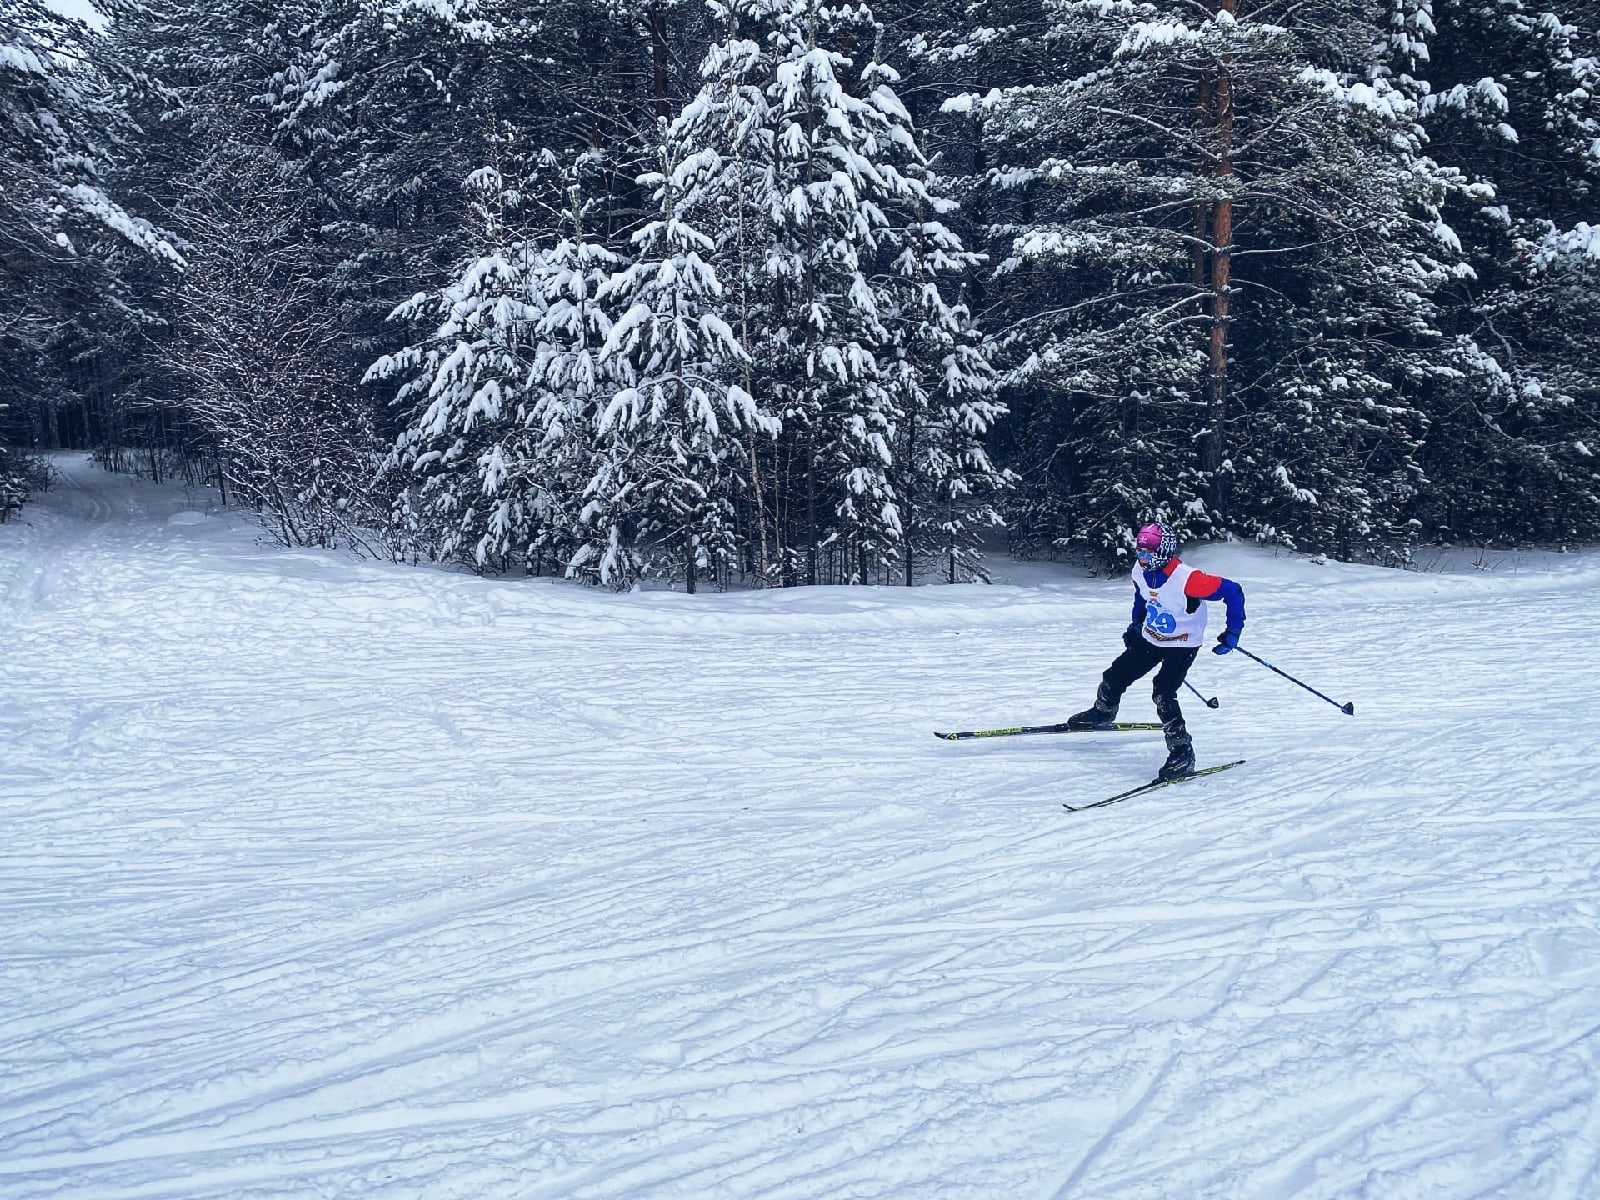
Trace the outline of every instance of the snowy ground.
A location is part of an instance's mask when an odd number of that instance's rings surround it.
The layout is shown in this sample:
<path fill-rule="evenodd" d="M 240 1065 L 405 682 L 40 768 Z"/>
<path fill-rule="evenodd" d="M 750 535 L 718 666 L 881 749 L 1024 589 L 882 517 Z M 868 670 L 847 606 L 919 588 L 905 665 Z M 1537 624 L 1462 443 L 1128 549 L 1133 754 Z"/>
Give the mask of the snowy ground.
<path fill-rule="evenodd" d="M 1203 655 L 1193 678 L 1222 708 L 1186 704 L 1202 762 L 1245 756 L 1247 767 L 1086 814 L 1060 808 L 1145 781 L 1162 758 L 1158 734 L 938 742 L 932 729 L 1059 720 L 1088 700 L 1126 619 L 1128 585 L 1038 566 L 1010 586 L 615 597 L 547 581 L 497 581 L 271 549 L 202 494 L 109 477 L 69 457 L 62 482 L 0 536 L 0 1197 L 43 1197 L 766 1198 L 1571 1198 L 1600 1197 L 1600 779 L 1589 592 L 1600 586 L 1600 555 L 1498 558 L 1477 569 L 1399 574 L 1217 546 L 1192 557 L 1245 583 L 1253 650 L 1357 708 L 1352 719 L 1239 656 Z M 1148 689 L 1136 688 L 1123 714 L 1147 719 Z"/>

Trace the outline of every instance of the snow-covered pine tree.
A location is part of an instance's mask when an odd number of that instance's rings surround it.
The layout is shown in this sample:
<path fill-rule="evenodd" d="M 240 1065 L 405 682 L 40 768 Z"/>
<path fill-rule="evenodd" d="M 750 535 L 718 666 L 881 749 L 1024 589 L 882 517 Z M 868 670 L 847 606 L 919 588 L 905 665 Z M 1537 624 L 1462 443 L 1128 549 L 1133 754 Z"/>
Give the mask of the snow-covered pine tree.
<path fill-rule="evenodd" d="M 1045 0 L 956 0 L 952 3 L 922 4 L 907 0 L 876 0 L 872 10 L 882 25 L 886 58 L 905 73 L 899 91 L 919 129 L 919 143 L 938 167 L 937 190 L 959 202 L 959 210 L 941 217 L 967 246 L 985 248 L 991 261 L 1007 259 L 1017 228 L 1032 220 L 1032 213 L 1011 206 L 1011 196 L 996 186 L 990 170 L 997 145 L 994 125 L 1000 118 L 991 100 L 1008 89 L 1031 86 L 1064 74 L 1060 45 L 1049 37 L 1053 26 Z M 1039 421 L 1049 413 L 1013 381 L 1007 393 L 1024 401 L 982 438 L 987 450 L 1013 464 L 1033 464 L 1033 469 L 1013 478 L 1001 499 L 1011 551 L 1027 556 L 1049 542 L 1066 524 L 1058 510 L 1061 488 L 1050 485 L 1048 475 L 1058 440 Z M 1003 333 L 1028 310 L 1028 291 L 994 287 L 989 266 L 967 268 L 962 281 L 963 299 L 985 328 Z M 1044 442 L 1036 453 L 1024 448 Z"/>
<path fill-rule="evenodd" d="M 482 251 L 462 184 L 481 168 L 492 168 L 509 182 L 501 201 L 529 235 L 553 231 L 560 217 L 541 209 L 538 189 L 523 187 L 548 149 L 565 161 L 589 151 L 589 187 L 598 201 L 590 232 L 606 245 L 619 246 L 642 219 L 632 179 L 648 162 L 638 130 L 649 127 L 654 32 L 671 4 L 634 0 L 442 0 L 426 4 L 402 0 L 334 0 L 297 22 L 274 22 L 285 48 L 269 89 L 280 140 L 306 159 L 328 209 L 328 234 L 342 256 L 334 278 L 356 338 L 387 340 L 383 317 L 414 283 L 435 291 L 463 260 Z"/>
<path fill-rule="evenodd" d="M 907 228 L 905 246 L 890 267 L 890 292 L 894 306 L 884 320 L 892 335 L 885 367 L 901 418 L 892 450 L 905 507 L 906 585 L 914 584 L 916 562 L 925 561 L 950 583 L 988 578 L 979 549 L 983 532 L 1004 524 L 994 502 L 999 492 L 1013 483 L 1015 477 L 992 464 L 982 438 L 1006 411 L 998 400 L 999 378 L 965 304 L 951 301 L 945 293 L 955 291 L 965 272 L 977 269 L 982 256 L 968 252 L 939 216 L 954 209 L 954 202 L 933 200 Z"/>
<path fill-rule="evenodd" d="M 435 294 L 420 294 L 395 311 L 398 319 L 439 321 L 422 342 L 377 360 L 368 373 L 369 380 L 402 379 L 395 403 L 408 415 L 388 462 L 401 476 L 394 519 L 401 544 L 414 554 L 462 558 L 481 570 L 503 570 L 519 560 L 533 571 L 547 564 L 564 571 L 584 540 L 580 519 L 584 488 L 596 470 L 593 428 L 614 391 L 615 372 L 600 355 L 612 322 L 597 294 L 621 265 L 617 257 L 586 236 L 592 205 L 575 180 L 568 191 L 566 228 L 552 246 L 516 240 L 468 263 L 455 283 Z"/>
<path fill-rule="evenodd" d="M 273 141 L 304 167 L 326 216 L 325 236 L 337 259 L 328 277 L 356 352 L 370 359 L 389 334 L 383 319 L 402 295 L 419 285 L 435 291 L 465 256 L 479 250 L 465 181 L 486 164 L 515 180 L 520 164 L 495 160 L 515 111 L 505 112 L 501 98 L 531 87 L 538 75 L 529 62 L 538 54 L 539 17 L 478 0 L 445 0 L 438 4 L 338 1 L 295 13 L 285 5 L 264 24 L 274 48 L 267 62 L 276 68 L 262 90 L 274 120 Z"/>
<path fill-rule="evenodd" d="M 921 336 L 906 323 L 945 321 L 950 315 L 896 298 L 908 272 L 938 287 L 915 252 L 906 260 L 914 223 L 937 206 L 907 113 L 894 92 L 895 73 L 869 56 L 876 32 L 866 6 L 833 7 L 810 0 L 733 0 L 712 5 L 724 35 L 708 52 L 702 66 L 703 87 L 675 125 L 675 137 L 691 147 L 716 149 L 723 166 L 697 184 L 688 206 L 718 245 L 718 266 L 729 293 L 729 321 L 751 361 L 749 391 L 783 424 L 780 436 L 752 459 L 755 505 L 745 518 L 756 560 L 778 583 L 859 582 L 908 571 L 906 518 L 914 491 L 936 489 L 916 477 L 917 463 L 895 459 L 905 432 L 905 403 L 919 402 L 894 357 L 924 353 L 945 335 Z M 960 416 L 929 418 L 929 425 L 972 431 L 980 410 L 969 406 Z"/>
<path fill-rule="evenodd" d="M 133 335 L 141 303 L 126 278 L 129 263 L 156 264 L 167 274 L 183 261 L 165 233 L 130 211 L 107 177 L 116 146 L 132 129 L 125 112 L 117 106 L 108 75 L 105 39 L 88 25 L 36 0 L 0 0 L 0 295 L 0 515 L 18 506 L 38 474 L 20 447 L 59 444 L 58 408 L 79 401 L 98 384 L 100 343 Z"/>
<path fill-rule="evenodd" d="M 1446 209 L 1476 274 L 1444 295 L 1446 328 L 1454 335 L 1460 376 L 1436 384 L 1426 407 L 1432 423 L 1423 461 L 1432 483 L 1417 508 L 1427 536 L 1451 539 L 1573 540 L 1600 537 L 1600 490 L 1594 458 L 1600 434 L 1600 364 L 1589 346 L 1600 323 L 1600 32 L 1600 10 L 1592 4 L 1562 0 L 1548 7 L 1516 0 L 1397 0 L 1385 67 L 1420 96 L 1431 154 L 1464 176 Z"/>
<path fill-rule="evenodd" d="M 682 212 L 716 243 L 710 260 L 723 288 L 723 310 L 740 348 L 740 366 L 736 381 L 747 396 L 758 390 L 754 350 L 766 326 L 766 282 L 758 269 L 758 253 L 766 227 L 765 210 L 756 203 L 769 192 L 773 119 L 763 86 L 766 80 L 760 45 L 740 35 L 739 18 L 729 5 L 715 9 L 723 39 L 710 44 L 700 64 L 701 85 L 672 122 L 663 141 L 681 156 L 708 149 L 718 155 L 719 169 L 696 178 L 681 202 Z M 769 472 L 775 453 L 759 444 L 756 426 L 746 426 L 743 458 L 746 474 L 735 520 L 741 530 L 742 570 L 765 582 L 776 575 L 775 513 L 781 484 Z"/>
<path fill-rule="evenodd" d="M 1432 337 L 1429 297 L 1454 271 L 1453 235 L 1437 216 L 1444 183 L 1422 153 L 1412 99 L 1372 73 L 1373 13 L 1354 0 L 1307 12 L 1278 1 L 1246 6 L 1226 0 L 1199 8 L 1169 0 L 1116 4 L 1068 1 L 1051 5 L 1064 76 L 1039 87 L 1015 89 L 1000 100 L 994 184 L 1011 191 L 1010 295 L 1027 315 L 1013 332 L 1014 383 L 1027 391 L 1025 421 L 1047 431 L 1035 449 L 1051 455 L 1076 514 L 1071 538 L 1111 553 L 1126 553 L 1126 528 L 1144 514 L 1162 514 L 1190 535 L 1233 531 L 1345 553 L 1401 535 L 1402 510 L 1419 481 L 1413 453 L 1421 424 L 1412 399 L 1429 367 L 1424 349 Z"/>
<path fill-rule="evenodd" d="M 153 256 L 177 265 L 182 259 L 150 222 L 130 214 L 104 189 L 103 177 L 114 141 L 128 133 L 127 114 L 115 106 L 106 70 L 104 39 L 81 20 L 63 15 L 39 0 L 0 0 L 0 119 L 8 137 L 0 167 L 0 245 L 11 255 L 57 256 L 67 262 L 75 252 L 74 238 L 114 235 Z M 7 280 L 19 271 L 20 260 L 10 257 Z"/>
<path fill-rule="evenodd" d="M 721 157 L 712 149 L 684 156 L 670 138 L 664 139 L 661 170 L 641 176 L 639 183 L 653 191 L 659 215 L 634 236 L 635 260 L 601 290 L 617 315 L 603 351 L 607 357 L 624 363 L 631 383 L 617 392 L 599 417 L 600 471 L 589 486 L 592 539 L 573 560 L 574 570 L 595 559 L 604 582 L 626 587 L 635 556 L 648 562 L 650 546 L 659 545 L 692 594 L 702 571 L 724 581 L 739 562 L 733 498 L 740 483 L 747 433 L 766 439 L 780 432 L 777 421 L 760 409 L 738 381 L 745 375 L 746 358 L 723 315 L 725 293 L 710 262 L 716 243 L 693 227 L 685 201 L 706 175 L 721 171 Z M 620 555 L 614 548 L 630 543 L 634 555 Z"/>
<path fill-rule="evenodd" d="M 851 67 L 847 56 L 819 45 L 839 14 L 809 0 L 742 0 L 724 10 L 761 49 L 732 60 L 740 74 L 730 84 L 751 84 L 762 93 L 764 150 L 760 192 L 745 197 L 753 213 L 750 266 L 755 275 L 760 323 L 752 333 L 758 393 L 784 426 L 764 475 L 773 483 L 770 567 L 784 584 L 863 581 L 900 562 L 903 526 L 890 475 L 894 414 L 876 351 L 889 341 L 872 275 L 888 223 L 885 190 L 903 181 L 897 168 L 880 175 L 872 160 L 886 122 L 846 88 L 841 75 Z"/>

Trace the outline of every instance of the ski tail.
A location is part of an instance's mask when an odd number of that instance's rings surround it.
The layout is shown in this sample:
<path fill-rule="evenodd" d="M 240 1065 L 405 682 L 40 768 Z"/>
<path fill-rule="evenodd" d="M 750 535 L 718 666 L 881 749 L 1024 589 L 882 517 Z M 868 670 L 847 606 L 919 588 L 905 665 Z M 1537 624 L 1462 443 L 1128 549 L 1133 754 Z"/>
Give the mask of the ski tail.
<path fill-rule="evenodd" d="M 1103 732 L 1159 731 L 1163 728 L 1159 722 L 1118 722 L 1100 729 L 1072 729 L 1064 722 L 1057 724 L 1034 726 L 1023 726 L 989 729 L 949 732 L 935 731 L 934 736 L 944 740 L 957 740 L 1039 734 Z"/>

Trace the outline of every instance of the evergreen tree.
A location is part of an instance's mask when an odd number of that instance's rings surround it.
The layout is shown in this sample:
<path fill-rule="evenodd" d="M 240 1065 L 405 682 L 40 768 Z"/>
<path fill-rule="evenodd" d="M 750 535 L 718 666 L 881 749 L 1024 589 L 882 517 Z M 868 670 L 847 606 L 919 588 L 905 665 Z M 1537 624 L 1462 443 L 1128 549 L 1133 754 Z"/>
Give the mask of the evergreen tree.
<path fill-rule="evenodd" d="M 956 339 L 978 352 L 957 310 L 921 292 L 916 302 L 904 302 L 907 281 L 937 291 L 946 264 L 964 261 L 953 234 L 921 217 L 939 207 L 907 113 L 894 91 L 895 73 L 883 64 L 851 58 L 831 46 L 872 47 L 874 29 L 866 6 L 834 9 L 808 0 L 741 0 L 713 6 L 727 36 L 710 48 L 701 69 L 705 84 L 674 127 L 681 144 L 717 151 L 721 167 L 699 182 L 688 202 L 717 240 L 723 277 L 731 282 L 729 317 L 752 364 L 747 388 L 783 425 L 776 442 L 752 459 L 758 568 L 785 584 L 867 580 L 913 570 L 916 540 L 907 541 L 914 494 L 945 485 L 950 461 L 975 474 L 987 470 L 987 460 L 958 448 L 953 459 L 925 455 L 897 461 L 896 446 L 912 447 L 916 424 L 977 435 L 997 410 L 964 404 L 965 379 L 945 390 L 922 386 L 930 348 L 939 346 L 944 364 Z M 938 255 L 921 254 L 913 245 L 919 221 L 923 240 L 940 245 Z M 949 411 L 931 415 L 911 411 L 935 395 Z M 949 519 L 962 526 L 987 519 L 981 508 Z M 968 358 L 957 356 L 964 377 L 978 378 Z M 941 473 L 931 481 L 917 473 L 926 467 Z"/>
<path fill-rule="evenodd" d="M 562 223 L 558 212 L 541 207 L 537 177 L 555 146 L 566 159 L 584 150 L 601 184 L 593 217 L 605 241 L 625 236 L 638 215 L 623 213 L 613 181 L 630 186 L 636 152 L 627 148 L 649 78 L 631 10 L 604 0 L 523 6 L 496 0 L 454 0 L 430 5 L 276 0 L 263 4 L 202 6 L 176 0 L 117 24 L 126 62 L 139 65 L 135 101 L 153 138 L 138 167 L 179 227 L 225 232 L 226 219 L 253 221 L 249 194 L 231 196 L 221 212 L 192 183 L 214 175 L 205 164 L 234 155 L 273 164 L 273 196 L 307 219 L 296 249 L 274 246 L 271 259 L 281 278 L 294 279 L 299 303 L 321 309 L 320 361 L 301 365 L 339 397 L 316 408 L 326 419 L 343 413 L 353 445 L 374 430 L 392 439 L 397 430 L 380 394 L 361 385 L 364 370 L 390 338 L 382 318 L 409 294 L 440 294 L 460 265 L 524 242 L 549 247 Z M 180 347 L 164 338 L 153 345 L 143 383 L 148 398 L 192 418 L 185 389 L 161 382 L 181 377 Z M 485 243 L 478 183 L 488 178 L 504 231 Z M 364 455 L 357 452 L 351 466 L 371 477 Z M 168 302 L 194 307 L 181 288 Z"/>
<path fill-rule="evenodd" d="M 1447 184 L 1423 154 L 1414 101 L 1370 69 L 1378 32 L 1357 2 L 1290 14 L 1282 3 L 1244 8 L 1225 0 L 1206 11 L 1156 0 L 1139 4 L 1060 3 L 1051 35 L 1064 61 L 1094 64 L 1044 87 L 1019 89 L 1000 99 L 1000 141 L 1011 161 L 990 176 L 1037 216 L 1003 229 L 1012 244 L 1001 275 L 1028 316 L 1012 333 L 1012 380 L 1044 435 L 1031 449 L 1049 455 L 1073 513 L 1068 538 L 1115 553 L 1135 519 L 1158 514 L 1189 535 L 1237 532 L 1346 554 L 1403 536 L 1403 510 L 1421 481 L 1414 454 L 1422 423 L 1411 394 L 1437 365 L 1429 294 L 1457 273 L 1453 235 L 1437 214 Z"/>
<path fill-rule="evenodd" d="M 540 208 L 539 166 L 551 154 L 562 162 L 589 153 L 590 234 L 605 245 L 622 245 L 640 219 L 632 179 L 643 166 L 640 128 L 651 100 L 650 34 L 642 8 L 666 8 L 624 0 L 444 0 L 436 4 L 343 2 L 272 24 L 285 46 L 269 88 L 281 142 L 303 157 L 328 213 L 328 234 L 341 251 L 334 280 L 360 353 L 368 357 L 388 335 L 382 318 L 417 285 L 436 291 L 463 259 L 484 252 L 467 182 L 486 169 L 507 182 L 498 192 L 502 220 L 532 238 L 560 226 L 560 213 Z"/>
<path fill-rule="evenodd" d="M 183 261 L 169 239 L 145 218 L 132 214 L 106 177 L 114 148 L 129 132 L 128 116 L 117 107 L 107 71 L 104 39 L 83 22 L 63 16 L 36 0 L 0 0 L 0 243 L 0 515 L 12 511 L 40 477 L 21 449 L 34 444 L 59 445 L 58 410 L 82 396 L 93 376 L 92 360 L 96 341 L 126 335 L 142 314 L 126 276 L 132 262 L 154 262 L 169 272 Z"/>
<path fill-rule="evenodd" d="M 416 321 L 435 314 L 440 322 L 421 343 L 380 359 L 369 371 L 370 380 L 402 379 L 396 403 L 407 416 L 388 463 L 401 479 L 394 517 L 402 545 L 413 554 L 467 560 L 480 569 L 504 569 L 519 559 L 534 571 L 546 564 L 588 574 L 588 556 L 577 555 L 584 542 L 582 492 L 597 470 L 594 428 L 613 392 L 614 371 L 601 354 L 612 322 L 598 295 L 620 265 L 618 258 L 585 236 L 592 205 L 575 182 L 569 189 L 567 230 L 552 246 L 515 241 L 467 264 L 457 282 L 433 295 L 421 294 L 397 309 L 396 317 Z M 629 548 L 618 545 L 617 556 L 596 568 L 608 579 L 633 567 Z"/>
<path fill-rule="evenodd" d="M 1600 495 L 1592 455 L 1600 430 L 1600 367 L 1588 347 L 1600 316 L 1600 253 L 1593 232 L 1600 219 L 1600 16 L 1594 5 L 1568 4 L 1562 14 L 1517 0 L 1445 0 L 1402 7 L 1388 66 L 1419 93 L 1432 154 L 1463 174 L 1448 210 L 1475 274 L 1446 293 L 1446 327 L 1455 337 L 1457 377 L 1441 382 L 1429 397 L 1430 434 L 1423 461 L 1433 483 L 1416 507 L 1427 535 L 1441 538 L 1570 540 L 1600 536 Z"/>
<path fill-rule="evenodd" d="M 103 39 L 80 20 L 61 15 L 38 0 L 0 0 L 0 117 L 6 133 L 6 153 L 0 160 L 0 244 L 8 259 L 7 280 L 17 275 L 24 260 L 70 261 L 77 252 L 74 239 L 92 239 L 111 234 L 151 255 L 176 264 L 181 258 L 148 220 L 131 215 L 106 191 L 103 180 L 111 144 L 128 133 L 126 115 L 117 109 L 105 74 Z"/>
<path fill-rule="evenodd" d="M 994 502 L 999 492 L 1015 483 L 1015 476 L 992 465 L 982 437 L 1006 411 L 998 401 L 999 379 L 965 304 L 950 301 L 945 295 L 966 271 L 977 269 L 982 256 L 965 251 L 959 238 L 937 217 L 956 208 L 947 200 L 909 225 L 904 249 L 891 266 L 890 281 L 894 306 L 886 321 L 892 335 L 887 368 L 898 411 L 903 414 L 893 448 L 901 490 L 906 498 L 906 563 L 928 560 L 949 583 L 988 578 L 979 554 L 983 532 L 1004 524 Z M 904 574 L 908 586 L 915 582 L 914 568 Z"/>
<path fill-rule="evenodd" d="M 588 490 L 608 519 L 596 523 L 596 541 L 574 563 L 615 561 L 614 547 L 628 540 L 655 540 L 676 551 L 689 592 L 695 592 L 698 573 L 708 570 L 724 578 L 739 562 L 733 499 L 739 484 L 745 432 L 771 437 L 780 427 L 737 382 L 747 359 L 723 316 L 724 291 L 709 261 L 716 244 L 690 224 L 684 201 L 703 175 L 720 170 L 720 156 L 707 150 L 676 162 L 670 142 L 663 150 L 663 171 L 642 176 L 640 184 L 653 188 L 660 214 L 634 236 L 636 260 L 602 289 L 619 314 L 603 353 L 624 363 L 631 384 L 617 393 L 600 417 L 601 469 Z M 602 581 L 621 585 L 629 581 L 602 569 Z"/>
<path fill-rule="evenodd" d="M 1600 312 L 1600 55 L 1592 0 L 1340 0 L 1310 11 L 1281 0 L 1009 0 L 865 5 L 804 0 L 377 0 L 120 0 L 103 36 L 30 0 L 0 1 L 0 445 L 102 438 L 114 463 L 125 444 L 159 475 L 170 452 L 216 466 L 286 540 L 350 541 L 396 488 L 414 552 L 458 556 L 485 570 L 525 562 L 624 587 L 643 572 L 785 583 L 982 577 L 978 543 L 1004 503 L 1016 548 L 1071 544 L 1114 559 L 1133 520 L 1162 515 L 1187 535 L 1248 535 L 1343 555 L 1391 553 L 1413 536 L 1574 540 L 1600 535 L 1600 367 L 1587 347 Z M 550 163 L 584 162 L 584 218 L 543 181 Z M 364 375 L 394 335 L 384 316 L 398 305 L 432 327 Z M 20 496 L 14 452 L 0 468 L 0 512 Z M 396 447 L 377 494 L 366 489 L 383 445 Z M 402 382 L 404 403 L 386 405 L 385 381 Z"/>

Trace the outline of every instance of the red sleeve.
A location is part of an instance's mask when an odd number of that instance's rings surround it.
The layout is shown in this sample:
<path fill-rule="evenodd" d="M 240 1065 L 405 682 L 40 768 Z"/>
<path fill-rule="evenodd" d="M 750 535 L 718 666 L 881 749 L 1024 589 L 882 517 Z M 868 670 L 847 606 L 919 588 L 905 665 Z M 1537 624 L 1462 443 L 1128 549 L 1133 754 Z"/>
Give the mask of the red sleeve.
<path fill-rule="evenodd" d="M 1193 568 L 1186 582 L 1184 591 L 1186 596 L 1206 600 L 1216 598 L 1224 580 L 1220 577 L 1203 572 Z"/>

